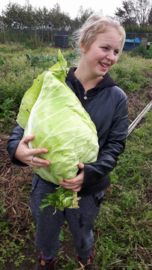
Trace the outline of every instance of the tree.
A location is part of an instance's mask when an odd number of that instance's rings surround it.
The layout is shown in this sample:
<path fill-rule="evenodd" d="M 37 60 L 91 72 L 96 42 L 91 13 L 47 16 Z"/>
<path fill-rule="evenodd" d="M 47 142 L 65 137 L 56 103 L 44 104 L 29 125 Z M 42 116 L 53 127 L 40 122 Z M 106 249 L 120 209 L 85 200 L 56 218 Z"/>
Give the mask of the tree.
<path fill-rule="evenodd" d="M 80 6 L 79 8 L 77 17 L 79 18 L 81 26 L 85 21 L 86 21 L 93 12 L 94 11 L 90 8 L 89 8 L 85 10 L 84 11 L 83 6 Z"/>
<path fill-rule="evenodd" d="M 35 12 L 34 8 L 30 5 L 25 5 L 27 6 L 24 6 L 23 22 L 24 28 L 27 27 L 25 28 L 31 29 L 35 28 L 37 25 L 35 18 Z"/>
<path fill-rule="evenodd" d="M 152 25 L 152 8 L 151 8 L 149 13 L 148 20 L 149 25 Z"/>
<path fill-rule="evenodd" d="M 80 6 L 78 12 L 77 16 L 76 18 L 72 20 L 71 27 L 72 30 L 75 30 L 81 27 L 83 24 L 89 17 L 93 12 L 94 11 L 90 8 L 89 8 L 85 10 L 84 10 L 82 6 Z"/>
<path fill-rule="evenodd" d="M 150 0 L 127 0 L 122 2 L 122 8 L 117 8 L 116 12 L 115 13 L 116 18 L 121 21 L 124 25 L 131 25 L 146 26 L 148 23 L 148 19 L 151 8 Z"/>
<path fill-rule="evenodd" d="M 50 11 L 50 15 L 49 19 L 51 23 L 55 29 L 68 29 L 71 25 L 71 20 L 69 16 L 69 14 L 62 12 L 60 7 L 59 4 L 55 4 L 53 8 Z"/>
<path fill-rule="evenodd" d="M 5 10 L 2 10 L 2 19 L 4 23 L 6 28 L 10 29 L 12 28 L 21 29 L 26 28 L 31 29 L 35 29 L 39 28 L 43 29 L 47 27 L 49 23 L 54 27 L 52 28 L 63 30 L 75 30 L 81 27 L 81 26 L 86 20 L 93 12 L 90 8 L 85 10 L 84 10 L 82 6 L 79 9 L 77 17 L 75 19 L 71 19 L 68 13 L 66 13 L 62 12 L 59 4 L 55 4 L 53 8 L 49 10 L 45 7 L 36 9 L 37 8 L 33 8 L 29 3 L 29 0 L 26 0 L 26 4 L 24 6 L 20 6 L 18 3 L 12 4 L 11 2 L 7 5 Z"/>
<path fill-rule="evenodd" d="M 23 26 L 23 22 L 24 10 L 20 5 L 15 3 L 16 4 L 9 3 L 6 7 L 6 11 L 2 10 L 2 14 L 3 22 L 7 28 L 16 28 L 21 29 Z"/>
<path fill-rule="evenodd" d="M 124 7 L 120 8 L 117 8 L 116 12 L 115 13 L 116 18 L 123 24 L 125 25 L 129 25 L 129 26 L 133 24 L 136 24 L 136 19 L 132 9 L 132 2 L 130 1 L 123 1 L 122 6 Z"/>
<path fill-rule="evenodd" d="M 17 29 L 30 28 L 30 29 L 35 27 L 36 26 L 35 19 L 35 12 L 32 6 L 31 5 L 27 5 L 23 6 L 23 7 L 16 3 L 15 4 L 9 3 L 6 8 L 6 10 L 2 10 L 2 15 L 3 21 L 7 29 L 8 28 L 15 28 Z"/>
<path fill-rule="evenodd" d="M 46 7 L 43 7 L 43 9 L 39 8 L 35 11 L 35 17 L 37 28 L 42 28 L 47 27 L 49 22 L 50 22 L 50 14 L 49 9 L 48 11 Z"/>

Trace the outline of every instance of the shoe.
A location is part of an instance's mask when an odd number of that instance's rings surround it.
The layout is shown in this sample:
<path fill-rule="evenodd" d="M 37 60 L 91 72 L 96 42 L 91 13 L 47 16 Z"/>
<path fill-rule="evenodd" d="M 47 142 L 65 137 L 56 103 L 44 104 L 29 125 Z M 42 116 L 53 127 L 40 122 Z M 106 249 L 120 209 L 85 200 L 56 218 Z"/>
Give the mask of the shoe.
<path fill-rule="evenodd" d="M 84 258 L 80 258 L 78 255 L 77 257 L 80 264 L 83 268 L 85 270 L 95 270 L 95 265 L 93 263 L 93 255 L 91 254 L 89 259 Z"/>
<path fill-rule="evenodd" d="M 39 259 L 38 264 L 37 262 L 35 269 L 33 270 L 55 270 L 55 264 L 54 266 L 55 257 L 51 260 L 53 261 L 48 261 L 43 258 L 42 253 L 40 253 Z"/>

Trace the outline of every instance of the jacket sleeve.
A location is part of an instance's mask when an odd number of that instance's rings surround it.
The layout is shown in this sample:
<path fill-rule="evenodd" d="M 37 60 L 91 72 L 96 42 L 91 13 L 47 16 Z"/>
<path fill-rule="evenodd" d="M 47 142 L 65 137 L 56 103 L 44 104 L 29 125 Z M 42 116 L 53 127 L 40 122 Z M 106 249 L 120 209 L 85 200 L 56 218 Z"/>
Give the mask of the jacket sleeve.
<path fill-rule="evenodd" d="M 117 163 L 119 155 L 124 152 L 125 146 L 126 137 L 128 132 L 128 113 L 127 100 L 125 95 L 125 99 L 123 95 L 123 99 L 120 100 L 114 113 L 113 119 L 111 124 L 107 138 L 102 148 L 99 146 L 100 151 L 99 152 L 98 157 L 96 162 L 84 164 L 85 177 L 84 179 L 83 188 L 87 186 L 91 186 L 97 181 L 102 181 L 102 179 L 114 169 Z M 102 138 L 99 138 L 99 143 L 101 139 Z"/>
<path fill-rule="evenodd" d="M 15 158 L 14 159 L 14 154 L 17 148 L 19 143 L 22 139 L 24 133 L 24 129 L 23 129 L 17 124 L 16 124 L 13 129 L 9 139 L 6 145 L 6 148 L 13 164 L 16 165 L 21 166 L 25 166 L 23 167 L 28 166 L 24 163 L 23 163 Z"/>

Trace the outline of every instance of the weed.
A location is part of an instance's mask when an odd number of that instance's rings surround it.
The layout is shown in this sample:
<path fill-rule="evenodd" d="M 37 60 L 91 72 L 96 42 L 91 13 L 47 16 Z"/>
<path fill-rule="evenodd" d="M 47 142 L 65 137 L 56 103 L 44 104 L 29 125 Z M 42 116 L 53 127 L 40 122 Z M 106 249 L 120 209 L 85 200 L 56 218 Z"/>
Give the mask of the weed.
<path fill-rule="evenodd" d="M 5 64 L 5 60 L 4 59 L 0 59 L 0 66 L 4 64 Z"/>
<path fill-rule="evenodd" d="M 14 117 L 16 116 L 15 112 L 14 112 L 10 110 L 12 107 L 12 103 L 15 101 L 11 98 L 12 99 L 8 98 L 7 98 L 0 107 L 0 112 L 1 110 L 0 114 L 0 118 L 8 116 L 12 116 Z"/>
<path fill-rule="evenodd" d="M 36 64 L 39 64 L 40 65 L 44 63 L 48 62 L 52 61 L 50 62 L 56 63 L 57 61 L 57 57 L 55 56 L 50 56 L 46 55 L 45 57 L 45 55 L 33 56 L 31 53 L 30 55 L 26 54 L 25 56 L 26 56 L 28 62 L 30 62 L 30 66 L 33 67 L 31 66 L 36 66 Z"/>

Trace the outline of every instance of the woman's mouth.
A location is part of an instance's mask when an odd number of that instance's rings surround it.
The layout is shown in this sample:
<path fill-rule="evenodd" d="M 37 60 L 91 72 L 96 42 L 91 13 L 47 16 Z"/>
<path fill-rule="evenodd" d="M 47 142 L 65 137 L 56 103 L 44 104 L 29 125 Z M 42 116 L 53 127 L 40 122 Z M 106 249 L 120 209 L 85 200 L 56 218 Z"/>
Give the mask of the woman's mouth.
<path fill-rule="evenodd" d="M 99 62 L 100 65 L 103 71 L 107 71 L 108 69 L 108 65 L 104 64 Z"/>

